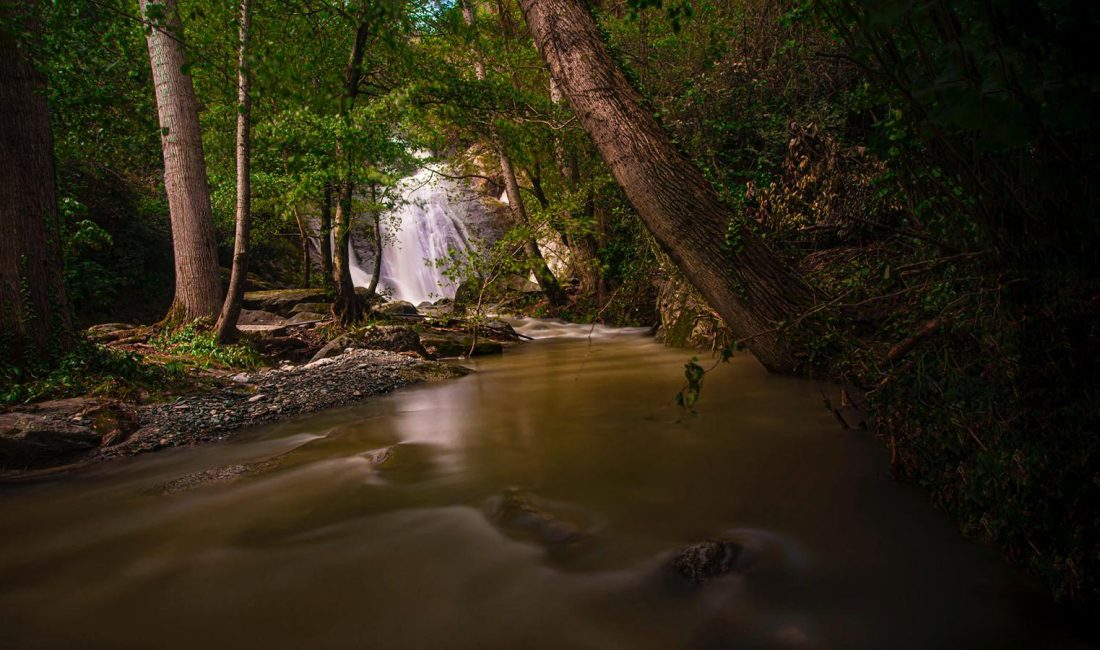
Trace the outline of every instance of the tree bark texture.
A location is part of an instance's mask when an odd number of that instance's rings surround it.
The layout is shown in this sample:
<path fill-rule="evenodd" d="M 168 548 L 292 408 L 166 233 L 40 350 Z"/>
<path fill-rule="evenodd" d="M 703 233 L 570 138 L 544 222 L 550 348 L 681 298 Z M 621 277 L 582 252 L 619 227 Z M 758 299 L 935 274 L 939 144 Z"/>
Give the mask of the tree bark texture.
<path fill-rule="evenodd" d="M 238 79 L 238 107 L 236 145 L 236 222 L 233 258 L 229 286 L 217 325 L 217 338 L 222 344 L 237 339 L 236 327 L 242 306 L 248 266 L 251 220 L 250 197 L 250 119 L 251 107 L 250 74 L 248 61 L 251 17 L 251 0 L 240 0 Z"/>
<path fill-rule="evenodd" d="M 333 277 L 335 292 L 333 307 L 334 314 L 344 326 L 363 319 L 363 307 L 355 292 L 351 274 L 349 253 L 352 201 L 354 189 L 353 161 L 350 154 L 338 139 L 335 155 L 343 167 L 344 176 L 340 183 L 333 228 L 335 247 L 333 255 Z M 340 115 L 346 122 L 358 95 L 362 64 L 369 26 L 365 20 L 361 20 L 358 26 L 346 71 L 345 89 L 340 101 Z"/>
<path fill-rule="evenodd" d="M 569 100 L 578 119 L 657 243 L 763 364 L 771 370 L 789 372 L 798 366 L 795 354 L 781 334 L 781 324 L 807 312 L 815 302 L 814 292 L 795 272 L 785 265 L 744 221 L 725 206 L 694 164 L 676 148 L 608 53 L 595 22 L 579 0 L 519 0 L 529 28 L 550 73 Z"/>
<path fill-rule="evenodd" d="M 182 40 L 183 32 L 176 0 L 138 0 L 145 23 L 157 103 L 165 170 L 164 177 L 172 228 L 175 269 L 175 296 L 166 321 L 170 323 L 217 315 L 222 304 L 215 235 L 202 145 L 197 102 L 191 76 L 186 72 L 187 58 Z"/>
<path fill-rule="evenodd" d="M 20 26 L 24 32 L 37 36 L 37 24 L 27 16 L 34 8 L 0 5 L 0 362 L 22 367 L 63 351 L 72 340 L 73 329 L 63 284 L 60 233 L 55 190 L 52 137 L 45 91 L 45 81 L 15 36 L 5 26 Z"/>

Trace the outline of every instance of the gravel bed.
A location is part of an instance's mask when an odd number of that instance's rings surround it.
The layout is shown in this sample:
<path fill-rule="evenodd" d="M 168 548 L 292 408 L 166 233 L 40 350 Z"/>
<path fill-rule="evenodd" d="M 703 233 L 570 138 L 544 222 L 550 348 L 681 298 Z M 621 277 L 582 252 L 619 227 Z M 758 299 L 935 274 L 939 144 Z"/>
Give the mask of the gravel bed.
<path fill-rule="evenodd" d="M 469 371 L 458 366 L 422 360 L 391 352 L 365 349 L 350 349 L 337 356 L 298 366 L 288 366 L 232 376 L 230 385 L 207 393 L 180 397 L 170 402 L 144 406 L 139 409 L 140 428 L 123 444 L 101 449 L 102 457 L 124 456 L 174 446 L 189 445 L 225 438 L 228 433 L 240 428 L 331 408 L 423 381 L 459 376 Z"/>

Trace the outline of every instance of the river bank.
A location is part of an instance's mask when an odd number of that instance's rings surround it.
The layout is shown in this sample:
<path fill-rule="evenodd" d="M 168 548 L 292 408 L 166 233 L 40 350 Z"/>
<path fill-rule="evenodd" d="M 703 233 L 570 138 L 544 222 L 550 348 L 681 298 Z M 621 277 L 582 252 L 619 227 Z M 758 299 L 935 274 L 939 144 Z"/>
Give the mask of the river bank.
<path fill-rule="evenodd" d="M 340 354 L 301 365 L 287 365 L 223 377 L 209 390 L 177 396 L 169 401 L 145 404 L 90 397 L 67 398 L 19 407 L 0 414 L 0 480 L 66 469 L 102 459 L 133 455 L 170 447 L 199 444 L 222 439 L 241 428 L 353 403 L 412 384 L 461 376 L 469 371 L 456 364 L 425 360 L 404 354 L 378 350 L 350 348 Z"/>
<path fill-rule="evenodd" d="M 476 328 L 464 317 L 454 315 L 450 301 L 417 307 L 399 301 L 378 306 L 367 325 L 339 329 L 326 314 L 323 290 L 283 290 L 248 293 L 242 320 L 246 343 L 227 357 L 201 358 L 206 335 L 201 329 L 173 334 L 157 333 L 154 328 L 112 323 L 93 327 L 86 332 L 96 355 L 124 361 L 122 373 L 117 367 L 100 368 L 102 382 L 84 378 L 59 399 L 46 399 L 0 409 L 0 479 L 67 470 L 93 461 L 222 439 L 244 427 L 344 405 L 411 384 L 460 376 L 469 372 L 461 366 L 435 359 L 500 353 L 504 346 L 524 339 L 502 321 L 477 321 Z M 124 390 L 104 393 L 99 386 L 126 384 L 125 371 L 151 377 Z"/>

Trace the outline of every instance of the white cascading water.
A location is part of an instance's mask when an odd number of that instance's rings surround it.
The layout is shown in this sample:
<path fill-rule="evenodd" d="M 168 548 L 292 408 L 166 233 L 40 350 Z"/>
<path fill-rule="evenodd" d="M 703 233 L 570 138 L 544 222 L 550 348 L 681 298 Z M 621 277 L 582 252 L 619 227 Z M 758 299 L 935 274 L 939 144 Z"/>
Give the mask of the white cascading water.
<path fill-rule="evenodd" d="M 404 300 L 416 305 L 422 302 L 454 297 L 457 287 L 445 276 L 439 262 L 448 259 L 451 249 L 464 252 L 470 249 L 470 238 L 465 220 L 465 207 L 452 198 L 459 192 L 454 181 L 439 176 L 428 169 L 422 169 L 415 175 L 404 179 L 401 186 L 406 202 L 392 214 L 383 217 L 384 249 L 379 291 L 390 290 L 393 300 Z M 371 283 L 371 272 L 361 267 L 354 249 L 349 243 L 350 268 L 354 285 L 365 287 Z"/>

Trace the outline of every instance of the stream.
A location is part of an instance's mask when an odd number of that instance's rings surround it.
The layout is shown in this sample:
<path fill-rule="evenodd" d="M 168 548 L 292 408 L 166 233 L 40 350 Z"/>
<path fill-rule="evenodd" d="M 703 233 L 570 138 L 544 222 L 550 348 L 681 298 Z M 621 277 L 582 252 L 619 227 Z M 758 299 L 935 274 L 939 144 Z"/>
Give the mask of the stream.
<path fill-rule="evenodd" d="M 250 429 L 228 441 L 102 463 L 69 475 L 0 487 L 0 648 L 452 648 L 461 649 L 670 648 L 1072 648 L 1077 646 L 1045 597 L 989 549 L 960 537 L 954 524 L 917 489 L 890 479 L 888 451 L 867 432 L 840 430 L 814 382 L 768 375 L 749 355 L 738 355 L 706 376 L 696 414 L 684 413 L 673 402 L 690 352 L 665 348 L 640 331 L 527 320 L 516 328 L 538 340 L 509 349 L 501 356 L 462 362 L 478 371 L 464 378 L 406 388 L 356 405 Z M 720 535 L 739 541 L 749 560 L 744 569 L 698 586 L 672 581 L 663 566 L 674 549 Z"/>

